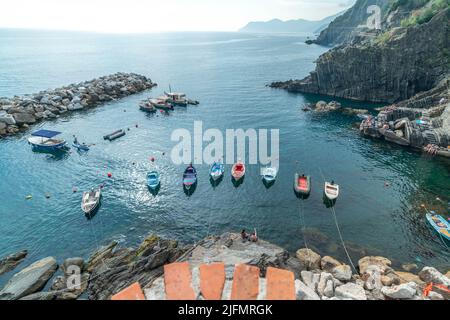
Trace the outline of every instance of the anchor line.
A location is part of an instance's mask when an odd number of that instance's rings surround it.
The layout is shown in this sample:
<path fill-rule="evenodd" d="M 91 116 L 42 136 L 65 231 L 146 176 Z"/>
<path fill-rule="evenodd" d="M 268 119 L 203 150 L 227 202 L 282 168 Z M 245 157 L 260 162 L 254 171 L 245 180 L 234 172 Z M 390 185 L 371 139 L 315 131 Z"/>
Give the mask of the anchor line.
<path fill-rule="evenodd" d="M 307 249 L 308 259 L 308 265 L 310 268 L 311 261 L 311 257 L 310 250 L 308 246 L 305 234 L 306 224 L 306 222 L 304 212 L 304 206 L 303 201 L 302 199 L 299 209 L 300 207 L 300 216 L 301 230 L 304 242 L 305 248 Z"/>
<path fill-rule="evenodd" d="M 333 205 L 330 209 L 333 215 L 335 224 L 340 238 L 341 243 L 346 254 L 347 258 L 351 265 L 353 269 L 357 274 L 358 272 L 354 264 L 348 251 L 341 232 L 337 218 L 336 212 L 334 207 Z M 321 168 L 319 167 L 320 172 L 324 182 L 325 184 L 325 177 L 323 173 Z"/>

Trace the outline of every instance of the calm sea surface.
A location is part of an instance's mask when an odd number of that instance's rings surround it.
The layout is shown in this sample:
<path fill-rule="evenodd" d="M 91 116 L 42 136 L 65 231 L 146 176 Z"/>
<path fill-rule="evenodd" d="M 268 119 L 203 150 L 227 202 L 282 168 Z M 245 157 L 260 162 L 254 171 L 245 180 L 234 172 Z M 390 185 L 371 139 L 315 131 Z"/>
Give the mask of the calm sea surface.
<path fill-rule="evenodd" d="M 2 30 L 0 34 L 0 96 L 10 96 L 36 92 L 121 71 L 144 74 L 159 84 L 157 88 L 91 110 L 73 114 L 35 126 L 61 131 L 68 141 L 74 133 L 83 141 L 95 144 L 87 154 L 72 152 L 60 157 L 31 152 L 26 135 L 0 140 L 0 257 L 24 248 L 31 252 L 25 264 L 50 255 L 60 260 L 72 256 L 87 256 L 98 247 L 114 239 L 131 246 L 136 245 L 150 232 L 190 243 L 211 234 L 257 228 L 260 237 L 294 251 L 306 243 L 321 253 L 336 256 L 346 261 L 331 209 L 325 207 L 322 200 L 323 176 L 340 184 L 342 193 L 335 208 L 342 235 L 354 260 L 365 254 L 383 255 L 393 260 L 396 265 L 407 262 L 433 265 L 445 271 L 450 266 L 448 249 L 427 225 L 421 203 L 445 213 L 450 196 L 450 165 L 448 161 L 432 158 L 394 146 L 362 138 L 353 126 L 357 118 L 336 113 L 318 115 L 301 111 L 301 104 L 327 98 L 293 94 L 265 87 L 270 81 L 304 77 L 314 68 L 314 60 L 328 48 L 303 45 L 305 38 L 298 36 L 258 36 L 234 33 L 176 33 L 128 36 L 75 33 Z M 168 156 L 175 143 L 169 139 L 173 130 L 183 127 L 193 132 L 193 123 L 202 120 L 204 129 L 280 129 L 280 173 L 275 185 L 268 189 L 261 183 L 258 165 L 248 166 L 248 173 L 243 184 L 236 189 L 230 181 L 230 166 L 226 167 L 226 177 L 216 189 L 209 182 L 207 165 L 198 166 L 199 184 L 191 198 L 184 194 L 181 183 L 184 166 L 174 165 Z M 148 115 L 138 110 L 138 102 L 145 97 L 159 95 L 170 85 L 202 103 L 198 106 L 179 108 L 169 114 Z M 80 210 L 81 191 L 105 184 L 102 206 L 94 218 L 88 221 Z M 296 170 L 313 175 L 313 192 L 309 199 L 302 202 L 293 194 L 293 175 Z M 162 188 L 155 198 L 146 188 L 146 171 L 158 169 L 162 175 Z M 101 136 L 120 128 L 131 128 L 125 137 L 111 143 L 103 140 Z M 375 108 L 369 104 L 341 101 L 345 106 Z M 11 275 L 5 275 L 0 279 L 3 283 Z M 112 179 L 107 178 L 107 172 L 114 174 Z M 80 192 L 72 193 L 73 186 Z M 31 194 L 32 200 L 24 199 Z"/>

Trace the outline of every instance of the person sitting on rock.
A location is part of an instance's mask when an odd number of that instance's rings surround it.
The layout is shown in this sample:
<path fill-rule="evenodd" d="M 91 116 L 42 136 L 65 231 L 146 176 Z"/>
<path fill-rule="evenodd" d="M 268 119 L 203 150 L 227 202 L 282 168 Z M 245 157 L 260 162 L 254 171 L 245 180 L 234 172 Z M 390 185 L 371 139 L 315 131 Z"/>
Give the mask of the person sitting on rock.
<path fill-rule="evenodd" d="M 249 236 L 247 233 L 245 229 L 243 229 L 241 233 L 241 237 L 243 241 L 244 241 L 248 240 Z"/>
<path fill-rule="evenodd" d="M 258 240 L 256 229 L 255 230 L 252 234 L 251 233 L 250 240 L 252 242 L 257 242 Z"/>

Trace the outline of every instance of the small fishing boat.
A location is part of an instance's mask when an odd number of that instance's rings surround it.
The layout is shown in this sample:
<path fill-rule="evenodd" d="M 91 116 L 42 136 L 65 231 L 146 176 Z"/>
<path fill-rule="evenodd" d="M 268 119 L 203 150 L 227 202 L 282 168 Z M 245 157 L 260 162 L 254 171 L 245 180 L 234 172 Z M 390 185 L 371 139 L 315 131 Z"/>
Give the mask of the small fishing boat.
<path fill-rule="evenodd" d="M 32 133 L 28 140 L 29 144 L 31 144 L 33 149 L 37 149 L 45 151 L 49 151 L 62 150 L 66 148 L 66 141 L 62 139 L 55 139 L 55 137 L 61 134 L 61 132 L 46 130 L 39 130 Z"/>
<path fill-rule="evenodd" d="M 245 164 L 240 161 L 239 161 L 233 165 L 231 172 L 231 174 L 234 180 L 237 181 L 241 180 L 245 175 L 246 169 Z"/>
<path fill-rule="evenodd" d="M 184 93 L 170 92 L 169 93 L 165 92 L 165 96 L 167 97 L 167 102 L 178 106 L 187 106 L 189 102 Z"/>
<path fill-rule="evenodd" d="M 197 172 L 195 168 L 191 165 L 185 169 L 183 176 L 183 184 L 186 189 L 187 190 L 188 190 L 197 183 Z"/>
<path fill-rule="evenodd" d="M 339 194 L 339 185 L 335 184 L 333 180 L 331 183 L 327 182 L 325 182 L 325 189 L 324 187 L 325 196 L 331 201 L 335 200 L 338 198 Z"/>
<path fill-rule="evenodd" d="M 273 167 L 265 167 L 267 168 L 263 168 L 261 171 L 262 178 L 265 182 L 270 183 L 274 182 L 276 179 L 277 173 L 277 169 Z"/>
<path fill-rule="evenodd" d="M 79 151 L 88 151 L 90 150 L 89 146 L 83 143 L 82 144 L 74 143 L 73 142 L 72 146 Z"/>
<path fill-rule="evenodd" d="M 147 174 L 147 186 L 152 190 L 156 190 L 160 184 L 160 174 L 156 171 L 152 171 Z"/>
<path fill-rule="evenodd" d="M 296 192 L 300 195 L 307 196 L 310 194 L 311 190 L 311 177 L 309 176 L 302 175 L 300 176 L 297 172 L 295 175 L 294 188 Z"/>
<path fill-rule="evenodd" d="M 214 162 L 211 167 L 210 170 L 210 177 L 215 181 L 219 180 L 223 175 L 224 173 L 224 166 L 222 163 L 218 162 Z"/>
<path fill-rule="evenodd" d="M 433 228 L 442 238 L 447 240 L 450 241 L 450 222 L 446 221 L 444 217 L 433 212 L 426 213 L 426 217 L 428 221 Z"/>
<path fill-rule="evenodd" d="M 154 106 L 156 108 L 166 110 L 173 110 L 174 108 L 172 104 L 168 102 L 168 98 L 164 96 L 163 96 L 156 99 L 151 99 L 149 100 L 150 104 Z"/>
<path fill-rule="evenodd" d="M 153 104 L 148 101 L 142 101 L 139 105 L 140 110 L 147 112 L 153 113 L 151 112 L 156 112 L 156 108 Z"/>
<path fill-rule="evenodd" d="M 96 190 L 92 189 L 92 190 L 88 192 L 84 192 L 82 198 L 81 207 L 83 211 L 86 215 L 90 215 L 91 214 L 96 210 L 97 210 L 100 204 L 101 194 L 101 190 L 100 188 Z"/>

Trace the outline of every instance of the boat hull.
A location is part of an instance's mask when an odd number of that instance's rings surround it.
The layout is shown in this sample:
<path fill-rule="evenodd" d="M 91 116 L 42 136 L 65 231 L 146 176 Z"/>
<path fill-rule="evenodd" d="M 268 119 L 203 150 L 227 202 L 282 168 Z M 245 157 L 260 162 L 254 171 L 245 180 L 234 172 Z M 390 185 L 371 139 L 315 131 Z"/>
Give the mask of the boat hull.
<path fill-rule="evenodd" d="M 231 172 L 232 177 L 235 181 L 239 182 L 238 181 L 242 180 L 245 175 L 246 171 L 245 165 L 242 163 L 238 163 L 234 165 L 233 166 Z"/>
<path fill-rule="evenodd" d="M 309 196 L 311 191 L 311 180 L 310 176 L 301 176 L 298 174 L 295 175 L 294 185 L 294 189 L 297 194 L 305 196 Z"/>
<path fill-rule="evenodd" d="M 439 235 L 443 239 L 450 241 L 450 223 L 447 222 L 442 216 L 436 215 L 434 216 L 429 213 L 427 213 L 426 217 L 428 221 L 431 226 Z"/>

